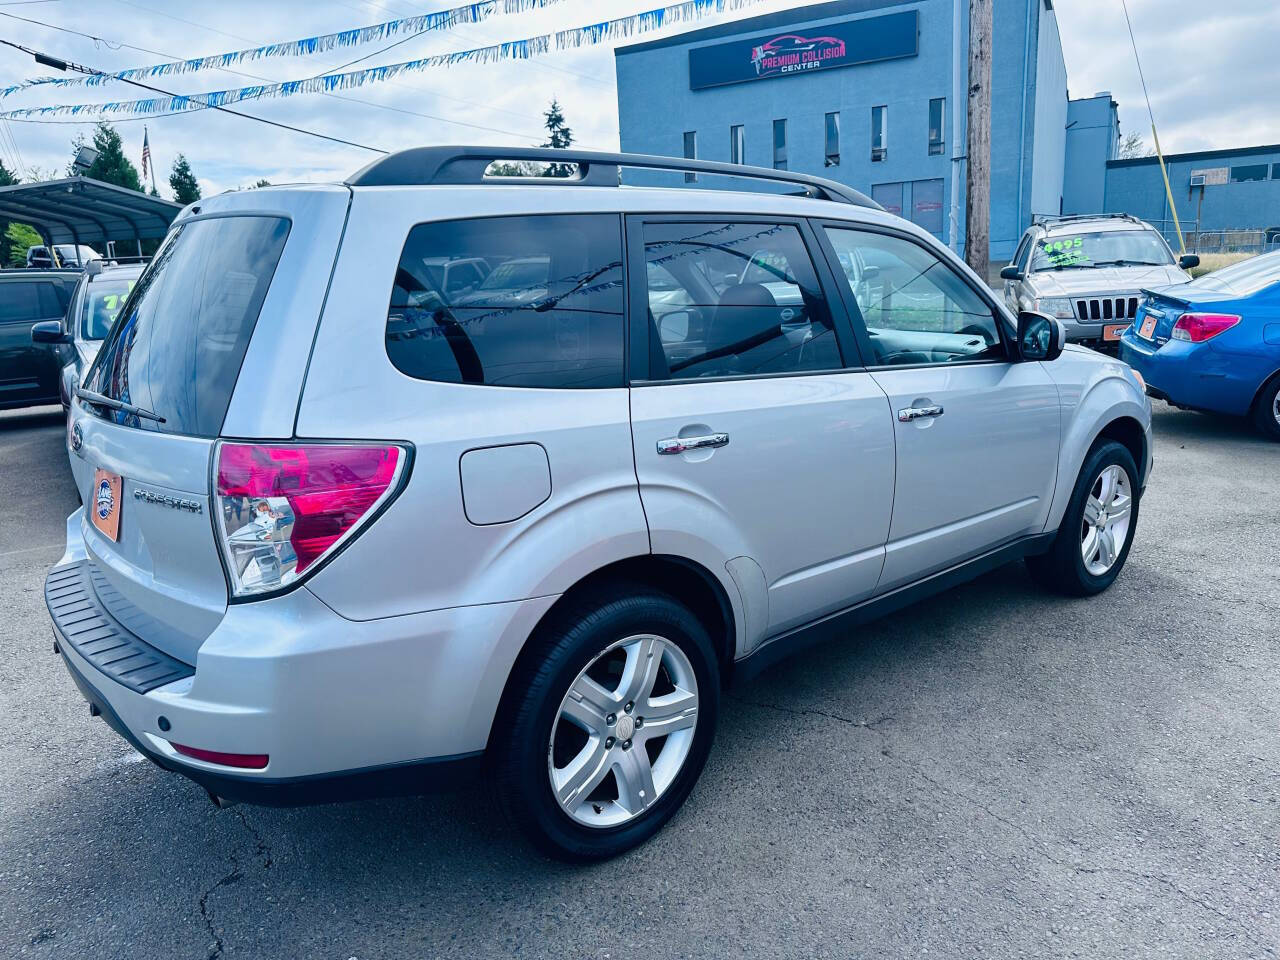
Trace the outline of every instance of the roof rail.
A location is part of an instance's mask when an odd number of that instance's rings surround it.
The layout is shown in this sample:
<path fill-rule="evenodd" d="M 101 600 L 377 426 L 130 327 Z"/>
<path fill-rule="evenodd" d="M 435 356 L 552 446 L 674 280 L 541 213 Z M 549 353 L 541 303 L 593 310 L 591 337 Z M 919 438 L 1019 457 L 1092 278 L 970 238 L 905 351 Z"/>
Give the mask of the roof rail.
<path fill-rule="evenodd" d="M 1078 221 L 1106 219 L 1121 219 L 1136 222 L 1141 222 L 1136 216 L 1126 213 L 1097 213 L 1094 214 L 1054 215 L 1038 214 L 1033 216 L 1033 223 L 1042 225 Z"/>
<path fill-rule="evenodd" d="M 793 172 L 737 164 L 649 155 L 563 149 L 481 146 L 430 146 L 407 149 L 373 161 L 352 175 L 346 182 L 351 186 L 370 186 L 502 183 L 536 183 L 540 185 L 619 186 L 622 167 L 724 176 L 799 185 L 806 196 L 881 210 L 881 206 L 857 190 L 828 179 Z M 484 175 L 494 161 L 529 161 L 577 165 L 577 174 L 565 177 L 513 177 Z"/>

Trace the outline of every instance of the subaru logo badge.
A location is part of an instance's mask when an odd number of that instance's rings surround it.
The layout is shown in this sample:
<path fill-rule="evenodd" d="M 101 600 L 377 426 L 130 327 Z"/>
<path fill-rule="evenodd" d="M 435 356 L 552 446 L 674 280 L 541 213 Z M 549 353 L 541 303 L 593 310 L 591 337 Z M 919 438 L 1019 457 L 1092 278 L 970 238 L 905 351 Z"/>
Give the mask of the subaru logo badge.
<path fill-rule="evenodd" d="M 104 521 L 111 513 L 114 505 L 114 499 L 110 482 L 106 479 L 102 479 L 99 483 L 96 496 L 96 506 L 98 517 Z"/>
<path fill-rule="evenodd" d="M 71 434 L 71 446 L 72 450 L 77 452 L 81 449 L 83 441 L 82 433 L 82 429 L 79 421 L 74 423 Z"/>

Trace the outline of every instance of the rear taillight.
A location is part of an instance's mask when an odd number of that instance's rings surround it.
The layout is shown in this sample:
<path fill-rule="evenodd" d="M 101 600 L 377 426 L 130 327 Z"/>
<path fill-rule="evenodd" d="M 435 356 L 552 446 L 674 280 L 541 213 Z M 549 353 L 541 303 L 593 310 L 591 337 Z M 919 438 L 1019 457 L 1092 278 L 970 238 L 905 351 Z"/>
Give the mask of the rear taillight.
<path fill-rule="evenodd" d="M 226 442 L 217 447 L 215 498 L 221 545 L 230 576 L 233 595 L 239 597 L 272 592 L 291 585 L 355 535 L 398 490 L 408 454 L 401 446 L 352 444 L 264 445 Z"/>
<path fill-rule="evenodd" d="M 1172 338 L 1197 343 L 1211 339 L 1239 323 L 1242 318 L 1238 315 L 1231 315 L 1211 313 L 1184 313 L 1178 319 L 1172 331 Z"/>
<path fill-rule="evenodd" d="M 244 769 L 265 769 L 269 761 L 269 756 L 264 754 L 240 754 L 202 749 L 171 742 L 170 744 L 177 753 L 186 756 L 209 763 Z"/>

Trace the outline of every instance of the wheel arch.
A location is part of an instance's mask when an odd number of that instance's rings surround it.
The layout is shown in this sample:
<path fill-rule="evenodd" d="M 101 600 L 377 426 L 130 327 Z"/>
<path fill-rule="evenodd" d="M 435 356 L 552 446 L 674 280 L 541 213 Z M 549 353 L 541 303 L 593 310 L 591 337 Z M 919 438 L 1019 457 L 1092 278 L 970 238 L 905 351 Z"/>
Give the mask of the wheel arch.
<path fill-rule="evenodd" d="M 708 631 L 720 666 L 722 683 L 728 682 L 736 647 L 739 617 L 735 610 L 731 593 L 722 581 L 703 565 L 683 557 L 660 554 L 646 554 L 614 561 L 582 577 L 564 592 L 540 618 L 514 661 L 506 679 L 490 732 L 514 709 L 513 679 L 524 674 L 539 655 L 545 630 L 565 611 L 578 604 L 607 596 L 621 588 L 650 587 L 668 594 L 688 608 Z"/>
<path fill-rule="evenodd" d="M 1255 413 L 1264 394 L 1268 389 L 1270 385 L 1280 378 L 1280 369 L 1277 369 L 1267 376 L 1263 378 L 1252 398 L 1249 405 L 1248 412 L 1251 415 Z"/>

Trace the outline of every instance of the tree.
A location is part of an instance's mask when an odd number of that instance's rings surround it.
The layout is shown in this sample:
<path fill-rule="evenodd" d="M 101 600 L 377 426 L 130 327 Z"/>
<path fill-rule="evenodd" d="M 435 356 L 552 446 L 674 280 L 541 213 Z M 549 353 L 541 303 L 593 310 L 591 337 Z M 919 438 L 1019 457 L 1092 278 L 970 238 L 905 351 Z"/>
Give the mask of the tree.
<path fill-rule="evenodd" d="M 2 160 L 0 160 L 0 186 L 7 186 L 14 185 L 20 182 L 19 178 L 7 168 Z"/>
<path fill-rule="evenodd" d="M 6 219 L 0 219 L 0 267 L 8 265 L 10 261 L 10 248 L 7 234 L 11 222 Z M 19 178 L 6 167 L 2 160 L 0 160 L 0 186 L 10 186 L 19 183 Z"/>
<path fill-rule="evenodd" d="M 4 240 L 7 246 L 6 259 L 6 265 L 16 267 L 25 266 L 27 248 L 44 243 L 38 233 L 30 225 L 14 222 L 10 222 L 4 236 Z"/>
<path fill-rule="evenodd" d="M 548 108 L 544 113 L 544 123 L 550 138 L 540 146 L 545 148 L 566 149 L 573 144 L 572 130 L 566 125 L 565 118 L 557 99 L 553 98 Z M 545 177 L 566 177 L 571 175 L 573 171 L 571 165 L 551 163 L 541 175 Z"/>
<path fill-rule="evenodd" d="M 184 205 L 192 203 L 201 198 L 201 192 L 189 163 L 183 154 L 179 153 L 176 158 L 169 179 L 169 183 L 173 191 L 175 201 Z"/>
<path fill-rule="evenodd" d="M 1146 147 L 1143 136 L 1135 131 L 1127 134 L 1121 138 L 1117 150 L 1118 158 L 1123 159 L 1139 158 L 1154 155 L 1154 151 Z"/>
<path fill-rule="evenodd" d="M 142 192 L 142 184 L 137 170 L 124 154 L 121 137 L 107 122 L 99 122 L 94 128 L 91 145 L 98 151 L 98 156 L 86 172 L 85 176 L 107 183 Z M 85 143 L 83 133 L 73 141 L 73 157 Z M 67 174 L 74 176 L 77 172 L 73 163 L 68 165 Z"/>
<path fill-rule="evenodd" d="M 271 186 L 270 180 L 262 179 L 258 179 L 253 186 L 253 188 L 259 188 Z"/>

